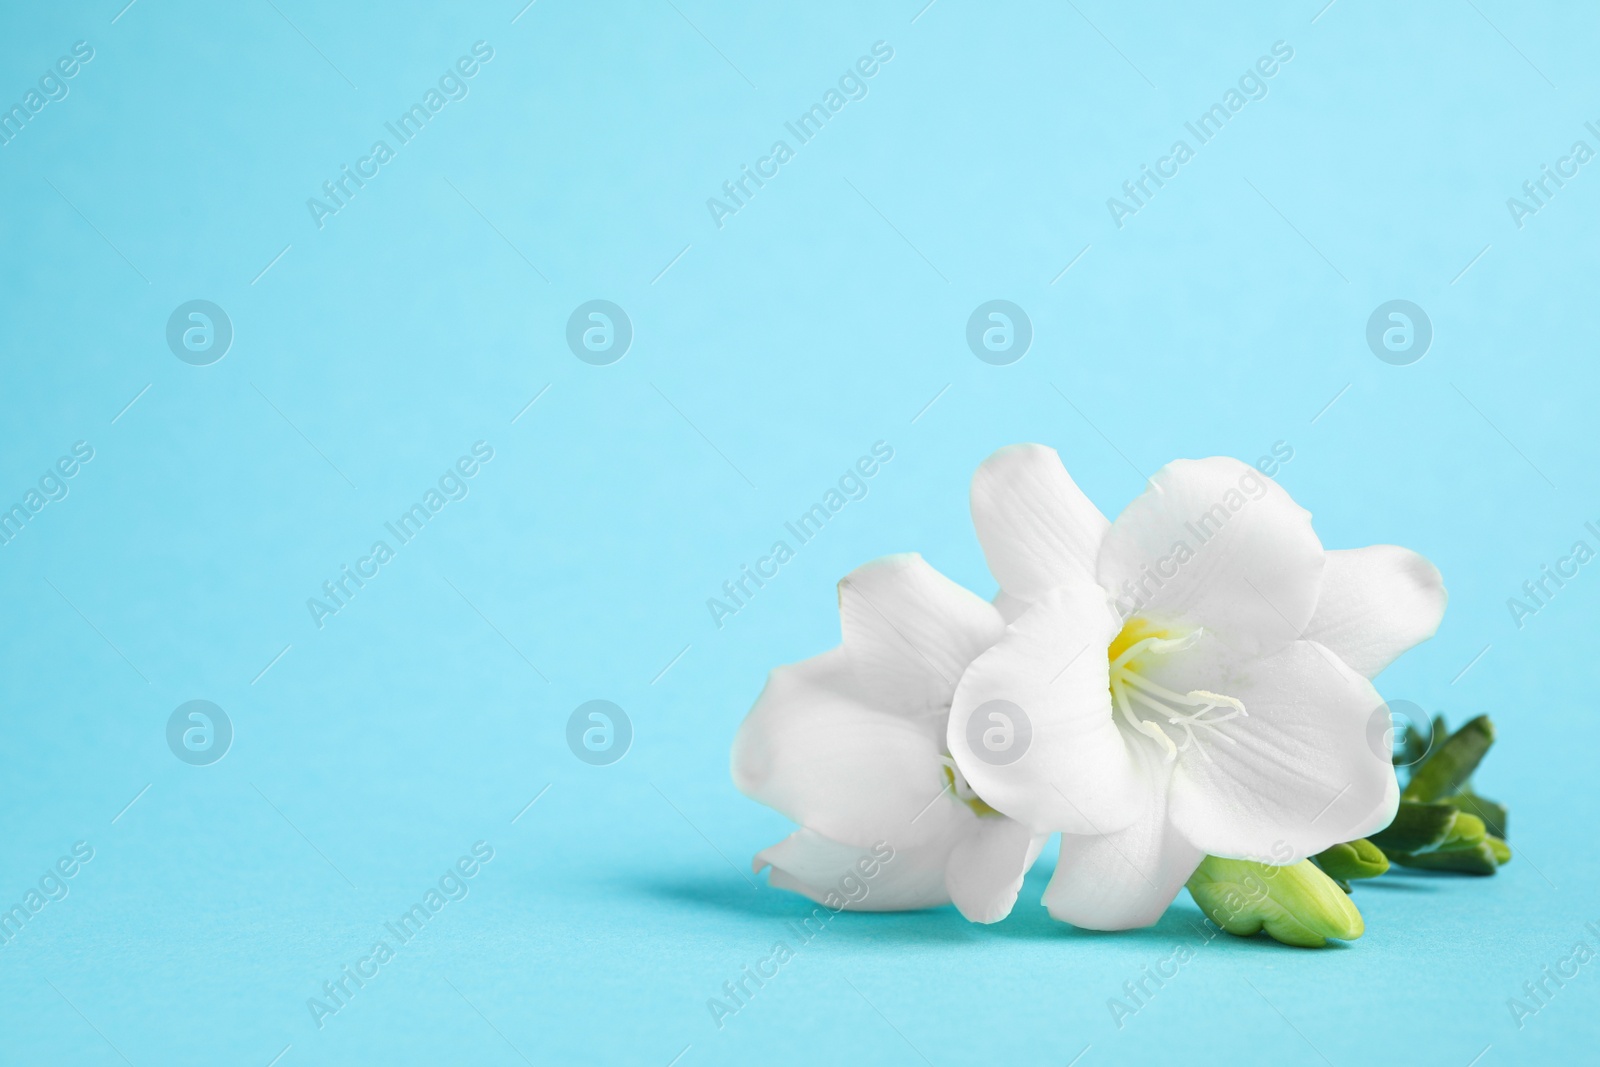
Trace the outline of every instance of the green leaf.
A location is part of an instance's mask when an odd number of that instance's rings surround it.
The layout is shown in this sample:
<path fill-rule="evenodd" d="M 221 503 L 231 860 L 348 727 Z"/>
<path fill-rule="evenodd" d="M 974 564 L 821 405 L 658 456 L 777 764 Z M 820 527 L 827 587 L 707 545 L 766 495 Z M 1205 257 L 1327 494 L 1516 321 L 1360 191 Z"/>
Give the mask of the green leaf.
<path fill-rule="evenodd" d="M 1378 846 L 1364 838 L 1335 845 L 1312 858 L 1321 869 L 1337 882 L 1344 882 L 1375 877 L 1382 874 L 1389 869 L 1389 863 L 1383 852 Z"/>
<path fill-rule="evenodd" d="M 1402 794 L 1403 799 L 1424 802 L 1430 802 L 1460 792 L 1494 741 L 1494 729 L 1488 715 L 1481 715 L 1470 721 L 1450 736 L 1416 769 Z"/>
<path fill-rule="evenodd" d="M 1497 865 L 1504 865 L 1510 861 L 1512 853 L 1505 841 L 1499 837 L 1491 835 L 1484 838 L 1494 855 Z"/>
<path fill-rule="evenodd" d="M 1228 933 L 1247 938 L 1263 931 L 1280 942 L 1301 947 L 1323 947 L 1329 938 L 1352 940 L 1364 934 L 1364 924 L 1358 910 L 1341 888 L 1309 860 L 1284 867 L 1206 856 L 1187 884 L 1191 895 L 1207 917 Z"/>
<path fill-rule="evenodd" d="M 1441 802 L 1451 804 L 1461 810 L 1472 814 L 1483 820 L 1489 833 L 1503 839 L 1508 836 L 1506 832 L 1508 813 L 1504 805 L 1479 795 L 1469 788 L 1464 788 L 1461 792 L 1446 798 L 1442 798 Z"/>
<path fill-rule="evenodd" d="M 1458 815 L 1458 809 L 1447 803 L 1422 803 L 1401 800 L 1395 818 L 1387 828 L 1370 836 L 1370 842 L 1392 857 L 1394 853 L 1415 853 L 1432 851 L 1446 840 Z"/>

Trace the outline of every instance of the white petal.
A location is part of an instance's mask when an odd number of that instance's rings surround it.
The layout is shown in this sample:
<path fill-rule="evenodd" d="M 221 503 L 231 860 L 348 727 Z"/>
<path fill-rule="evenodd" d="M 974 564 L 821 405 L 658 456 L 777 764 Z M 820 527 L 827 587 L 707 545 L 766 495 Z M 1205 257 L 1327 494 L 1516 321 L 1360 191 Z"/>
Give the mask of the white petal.
<path fill-rule="evenodd" d="M 1235 459 L 1221 457 L 1171 463 L 1154 475 L 1151 486 L 1119 515 L 1103 543 L 1096 570 L 1101 584 L 1127 613 L 1215 630 L 1240 647 L 1265 651 L 1296 639 L 1311 619 L 1321 585 L 1324 552 L 1306 512 L 1274 481 Z"/>
<path fill-rule="evenodd" d="M 968 783 L 987 804 L 1040 832 L 1088 833 L 1119 828 L 1132 820 L 1149 789 L 1131 758 L 1127 741 L 1115 725 L 1109 691 L 1107 648 L 1120 627 L 1098 586 L 1081 579 L 1067 578 L 1010 626 L 997 644 L 971 664 L 957 688 L 946 735 L 949 749 Z"/>
<path fill-rule="evenodd" d="M 1386 825 L 1394 814 L 1399 792 L 1384 731 L 1371 729 L 1376 715 L 1388 726 L 1387 710 L 1371 684 L 1324 647 L 1308 641 L 1295 642 L 1262 659 L 1233 655 L 1221 642 L 1208 639 L 1148 673 L 1160 684 L 1176 690 L 1201 689 L 1239 698 L 1248 714 L 1195 732 L 1196 740 L 1180 755 L 1172 783 L 1170 820 L 1191 843 L 1209 854 L 1279 864 L 1293 863 L 1337 843 L 1366 835 Z"/>
<path fill-rule="evenodd" d="M 914 847 L 897 847 L 883 844 L 864 847 L 841 843 L 808 829 L 802 829 L 756 855 L 752 868 L 757 872 L 771 864 L 770 885 L 796 892 L 835 910 L 876 911 L 912 910 L 940 906 L 951 901 L 945 885 L 945 871 L 955 839 Z"/>
<path fill-rule="evenodd" d="M 921 716 L 944 715 L 957 680 L 972 659 L 998 639 L 1004 627 L 997 608 L 941 574 L 915 553 L 886 557 L 859 567 L 838 584 L 843 644 L 866 698 L 880 709 Z"/>
<path fill-rule="evenodd" d="M 1073 482 L 1055 450 L 1036 444 L 1022 444 L 999 450 L 984 461 L 974 476 L 971 492 L 971 507 L 976 531 L 992 573 L 1006 592 L 1025 600 L 1035 600 L 1070 576 L 1092 577 L 1101 542 L 1110 524 Z"/>
<path fill-rule="evenodd" d="M 746 795 L 831 838 L 852 845 L 865 846 L 881 839 L 909 845 L 947 835 L 963 807 L 946 794 L 943 803 L 929 805 L 947 786 L 943 757 L 942 723 L 884 713 L 865 701 L 842 648 L 775 671 L 734 739 L 731 770 L 735 783 Z"/>
<path fill-rule="evenodd" d="M 992 602 L 995 607 L 1000 613 L 1003 622 L 1008 625 L 1021 616 L 1029 607 L 1030 603 L 1008 593 L 1003 589 L 998 591 Z"/>
<path fill-rule="evenodd" d="M 1434 635 L 1442 619 L 1448 598 L 1439 571 L 1423 556 L 1399 546 L 1375 545 L 1360 549 L 1328 551 L 1319 600 L 1304 636 L 1331 649 L 1354 670 L 1372 679 L 1405 651 Z"/>
<path fill-rule="evenodd" d="M 1157 922 L 1205 855 L 1169 824 L 1165 814 L 1165 780 L 1154 766 L 1152 778 L 1159 783 L 1158 795 L 1137 822 L 1113 833 L 1085 835 L 1062 834 L 1060 859 L 1043 899 L 1053 918 L 1092 930 L 1120 930 L 1146 927 Z M 1140 759 L 1162 760 L 1153 751 Z"/>
<path fill-rule="evenodd" d="M 1012 910 L 1026 873 L 1047 838 L 1048 834 L 1034 834 L 1021 824 L 1003 816 L 975 817 L 976 828 L 961 839 L 950 856 L 945 881 L 952 901 L 967 919 L 980 923 L 993 923 L 1005 918 Z"/>

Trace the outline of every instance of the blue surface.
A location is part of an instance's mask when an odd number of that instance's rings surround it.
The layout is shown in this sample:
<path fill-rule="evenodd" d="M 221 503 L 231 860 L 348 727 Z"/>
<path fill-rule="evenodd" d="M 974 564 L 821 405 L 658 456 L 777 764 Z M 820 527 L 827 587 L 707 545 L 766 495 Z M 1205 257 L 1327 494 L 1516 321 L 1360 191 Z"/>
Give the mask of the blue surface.
<path fill-rule="evenodd" d="M 94 50 L 0 149 L 4 418 L 0 422 L 0 504 L 18 503 L 78 441 L 94 451 L 2 548 L 0 903 L 62 888 L 0 948 L 0 1057 L 7 1063 L 135 1064 L 564 1063 L 1157 1063 L 1578 1063 L 1594 1055 L 1600 963 L 1584 965 L 1519 1029 L 1506 1003 L 1583 941 L 1597 948 L 1594 650 L 1600 578 L 1590 563 L 1519 629 L 1506 602 L 1600 523 L 1594 440 L 1598 172 L 1591 161 L 1518 227 L 1506 202 L 1600 123 L 1592 8 L 1505 3 L 1189 5 L 786 4 L 504 4 L 102 3 L 12 6 L 0 17 L 0 104 L 19 103 L 79 40 Z M 993 593 L 967 514 L 967 480 L 992 449 L 1019 440 L 1053 444 L 1094 501 L 1114 515 L 1169 458 L 1294 450 L 1278 475 L 1332 547 L 1400 542 L 1437 562 L 1453 596 L 1441 633 L 1378 680 L 1382 691 L 1459 719 L 1492 711 L 1502 734 L 1479 784 L 1511 806 L 1516 860 L 1490 880 L 1400 875 L 1357 889 L 1368 935 L 1324 953 L 1224 938 L 1205 946 L 1119 1030 L 1106 1002 L 1194 933 L 1186 894 L 1154 930 L 1107 937 L 1052 924 L 1039 904 L 1053 845 L 1009 921 L 984 929 L 939 912 L 838 917 L 720 1030 L 705 1006 L 809 909 L 798 897 L 746 883 L 747 859 L 790 827 L 731 787 L 727 745 L 768 670 L 837 641 L 833 582 L 871 556 L 913 549 L 969 588 Z M 721 629 L 705 604 L 880 439 L 895 458 Z M 1119 229 L 1106 205 L 1281 40 L 1294 56 Z M 881 40 L 894 56 L 720 228 L 706 205 Z M 568 715 L 591 699 L 614 700 L 632 721 L 632 750 L 609 767 L 581 763 L 566 746 Z M 991 298 L 1017 302 L 1035 331 L 1024 359 L 994 367 L 967 349 L 967 315 Z M 1366 346 L 1367 317 L 1391 298 L 1417 302 L 1435 330 L 1423 360 L 1391 366 Z M 624 307 L 634 334 L 621 362 L 591 366 L 567 347 L 568 316 L 596 298 Z M 221 361 L 192 366 L 167 346 L 168 316 L 191 299 L 223 307 L 235 334 Z M 234 729 L 225 759 L 199 767 L 174 758 L 167 720 L 187 700 L 214 701 Z M 493 451 L 407 544 L 385 531 L 479 442 Z M 411 941 L 386 930 L 479 843 L 494 850 Z M 394 556 L 320 627 L 306 603 L 383 539 Z M 382 940 L 393 956 L 320 1027 L 306 1003 Z M 392 156 L 332 215 L 306 205 L 384 139 Z M 437 112 L 407 144 L 385 128 L 444 79 Z M 93 857 L 60 882 L 45 877 L 78 841 Z"/>

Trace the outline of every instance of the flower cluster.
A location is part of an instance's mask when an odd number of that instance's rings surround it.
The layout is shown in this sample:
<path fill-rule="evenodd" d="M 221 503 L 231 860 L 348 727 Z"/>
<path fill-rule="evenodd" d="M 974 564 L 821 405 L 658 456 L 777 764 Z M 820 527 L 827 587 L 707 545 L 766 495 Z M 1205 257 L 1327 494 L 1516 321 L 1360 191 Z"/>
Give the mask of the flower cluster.
<path fill-rule="evenodd" d="M 1116 930 L 1153 925 L 1185 884 L 1210 915 L 1229 911 L 1229 928 L 1309 944 L 1361 934 L 1361 919 L 1313 858 L 1333 848 L 1353 871 L 1372 847 L 1362 839 L 1394 821 L 1401 795 L 1388 743 L 1388 711 L 1370 680 L 1403 652 L 1436 632 L 1447 598 L 1438 572 L 1425 558 L 1395 545 L 1325 551 L 1306 512 L 1277 484 L 1242 462 L 1223 457 L 1171 463 L 1112 523 L 1078 489 L 1052 448 L 1021 444 L 991 455 L 974 477 L 970 502 L 976 531 L 1000 591 L 992 602 L 964 589 L 912 553 L 869 562 L 838 583 L 842 644 L 819 656 L 774 670 L 734 741 L 731 773 L 742 792 L 795 820 L 801 829 L 755 856 L 773 884 L 817 899 L 876 841 L 892 844 L 897 860 L 860 908 L 897 911 L 953 903 L 969 920 L 990 924 L 1010 914 L 1027 872 L 1052 834 L 1060 834 L 1060 856 L 1043 898 L 1052 917 L 1087 929 Z M 1241 864 L 1273 875 L 1266 913 L 1230 911 L 1229 893 Z"/>

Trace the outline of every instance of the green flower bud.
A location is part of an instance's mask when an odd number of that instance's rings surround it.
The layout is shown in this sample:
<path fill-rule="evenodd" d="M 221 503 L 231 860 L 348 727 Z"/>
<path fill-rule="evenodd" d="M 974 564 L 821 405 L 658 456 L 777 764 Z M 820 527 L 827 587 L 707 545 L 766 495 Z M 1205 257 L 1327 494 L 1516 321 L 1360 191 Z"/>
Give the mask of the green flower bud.
<path fill-rule="evenodd" d="M 1393 761 L 1396 766 L 1412 767 L 1419 763 L 1427 754 L 1431 746 L 1431 742 L 1437 731 L 1433 728 L 1425 732 L 1409 721 L 1404 724 L 1401 751 L 1394 754 Z M 1441 739 L 1447 735 L 1439 733 Z"/>
<path fill-rule="evenodd" d="M 1364 838 L 1336 845 L 1313 857 L 1314 862 L 1327 874 L 1337 881 L 1344 882 L 1375 877 L 1389 870 L 1389 862 L 1382 850 Z"/>
<path fill-rule="evenodd" d="M 1483 842 L 1487 834 L 1486 826 L 1481 818 L 1464 812 L 1458 812 L 1445 839 L 1435 851 L 1468 851 Z"/>
<path fill-rule="evenodd" d="M 1483 820 L 1489 833 L 1502 839 L 1507 837 L 1506 829 L 1508 818 L 1508 811 L 1504 805 L 1479 795 L 1469 788 L 1463 788 L 1461 792 L 1449 797 L 1441 798 L 1441 802 L 1450 804 L 1462 811 L 1470 813 Z"/>
<path fill-rule="evenodd" d="M 1433 850 L 1414 854 L 1394 853 L 1391 858 L 1403 866 L 1421 869 L 1438 870 L 1479 875 L 1495 874 L 1499 861 L 1497 848 L 1490 842 L 1499 840 L 1488 835 L 1483 820 L 1466 812 L 1458 812 L 1444 840 Z M 1509 852 L 1502 841 L 1499 846 Z"/>
<path fill-rule="evenodd" d="M 1431 756 L 1416 768 L 1402 795 L 1402 799 L 1423 802 L 1433 801 L 1460 792 L 1494 741 L 1494 728 L 1488 716 L 1482 715 L 1470 721 L 1445 740 Z"/>
<path fill-rule="evenodd" d="M 1465 849 L 1443 850 L 1419 854 L 1393 853 L 1390 857 L 1394 863 L 1410 868 L 1489 876 L 1496 872 L 1497 864 L 1495 853 L 1487 838 Z"/>
<path fill-rule="evenodd" d="M 1248 861 L 1206 856 L 1186 885 L 1193 899 L 1210 920 L 1231 934 L 1248 938 L 1264 930 L 1279 942 L 1302 947 L 1323 947 L 1329 938 L 1352 940 L 1361 936 L 1365 927 L 1358 910 L 1339 886 L 1308 859 L 1283 868 Z"/>
<path fill-rule="evenodd" d="M 1423 803 L 1401 800 L 1395 818 L 1387 828 L 1370 836 L 1370 842 L 1391 855 L 1397 852 L 1416 853 L 1431 851 L 1445 842 L 1458 815 L 1458 809 L 1446 803 Z"/>

